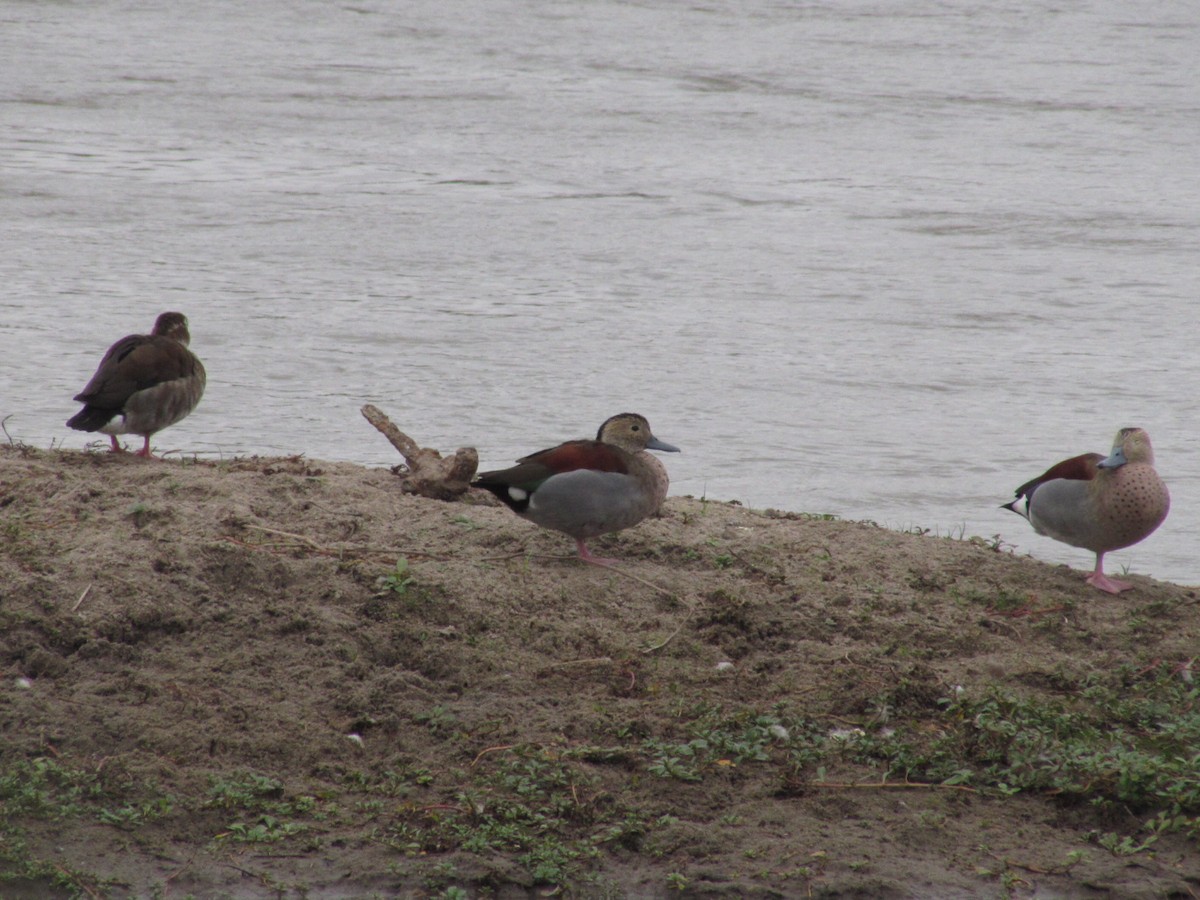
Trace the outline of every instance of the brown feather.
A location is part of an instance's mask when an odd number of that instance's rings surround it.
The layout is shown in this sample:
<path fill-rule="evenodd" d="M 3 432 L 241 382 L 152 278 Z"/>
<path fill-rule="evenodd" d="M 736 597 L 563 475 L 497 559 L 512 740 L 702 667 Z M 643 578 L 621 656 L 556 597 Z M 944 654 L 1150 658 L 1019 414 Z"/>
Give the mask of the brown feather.
<path fill-rule="evenodd" d="M 1051 480 L 1060 479 L 1089 481 L 1094 479 L 1099 471 L 1098 464 L 1106 457 L 1097 453 L 1086 453 L 1057 463 L 1041 475 L 1018 487 L 1014 493 L 1017 498 L 1030 496 L 1039 485 Z"/>

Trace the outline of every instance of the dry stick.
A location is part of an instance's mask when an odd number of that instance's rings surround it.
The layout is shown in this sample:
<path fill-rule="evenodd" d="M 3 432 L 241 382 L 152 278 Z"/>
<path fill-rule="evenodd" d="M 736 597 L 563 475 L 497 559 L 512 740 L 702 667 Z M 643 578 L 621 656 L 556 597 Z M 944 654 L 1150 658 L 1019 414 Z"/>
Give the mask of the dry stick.
<path fill-rule="evenodd" d="M 397 555 L 406 556 L 419 556 L 431 559 L 442 560 L 447 560 L 451 558 L 443 554 L 423 550 L 407 548 L 379 547 L 366 546 L 359 548 L 353 548 L 355 553 L 362 554 L 373 554 L 393 556 Z"/>
<path fill-rule="evenodd" d="M 528 555 L 523 551 L 516 551 L 514 552 L 497 556 L 492 556 L 476 557 L 474 561 L 496 561 L 507 560 Z M 565 559 L 568 557 L 543 557 L 546 558 L 554 558 Z"/>
<path fill-rule="evenodd" d="M 584 665 L 596 665 L 611 664 L 613 661 L 611 657 L 603 657 L 569 660 L 550 664 L 542 668 L 541 671 L 551 671 L 555 669 Z"/>
<path fill-rule="evenodd" d="M 684 618 L 679 624 L 673 632 L 664 639 L 658 643 L 644 648 L 641 652 L 644 654 L 649 654 L 658 651 L 664 647 L 679 634 L 690 615 L 689 610 L 689 616 Z"/>
<path fill-rule="evenodd" d="M 383 412 L 373 405 L 367 404 L 362 407 L 360 411 L 370 424 L 382 433 L 395 449 L 404 457 L 410 468 L 421 449 L 414 441 L 397 427 Z"/>
<path fill-rule="evenodd" d="M 503 751 L 512 749 L 518 745 L 513 744 L 511 745 L 503 745 L 486 748 L 479 752 L 469 767 L 475 767 L 484 756 L 489 753 Z"/>
<path fill-rule="evenodd" d="M 674 598 L 675 594 L 657 585 L 642 577 L 615 566 L 608 565 L 601 567 L 639 582 L 670 599 Z M 653 653 L 663 648 L 678 635 L 694 611 L 694 607 L 688 606 L 688 615 L 684 617 L 674 631 L 663 640 L 642 650 L 643 654 Z"/>
<path fill-rule="evenodd" d="M 1048 875 L 1063 874 L 1069 870 L 1065 867 L 1056 867 L 1053 869 L 1048 869 L 1028 864 L 1021 863 L 994 853 L 988 855 L 1007 866 L 1016 867 L 1037 874 L 1044 874 Z"/>
<path fill-rule="evenodd" d="M 256 543 L 245 541 L 227 535 L 220 538 L 224 541 L 256 551 L 268 552 L 277 555 L 304 549 L 323 555 L 329 555 L 331 553 L 315 550 L 303 544 L 282 542 Z"/>
<path fill-rule="evenodd" d="M 332 549 L 321 545 L 309 538 L 302 535 L 253 524 L 247 524 L 247 527 L 260 531 L 301 541 L 315 550 L 327 551 Z"/>
<path fill-rule="evenodd" d="M 361 408 L 361 413 L 404 457 L 410 473 L 404 480 L 404 490 L 431 498 L 446 501 L 454 500 L 468 491 L 478 466 L 478 454 L 474 448 L 460 448 L 452 455 L 444 457 L 435 449 L 421 447 L 392 423 L 384 413 L 375 406 L 368 404 Z"/>
<path fill-rule="evenodd" d="M 68 871 L 60 866 L 56 865 L 53 867 L 60 873 L 64 880 L 64 883 L 74 883 L 86 893 L 91 898 L 95 900 L 101 900 L 101 895 L 85 883 L 78 879 L 73 879 Z"/>
<path fill-rule="evenodd" d="M 227 535 L 223 535 L 221 540 L 250 549 L 275 553 L 291 549 L 298 549 L 299 545 L 283 543 L 254 543 L 238 539 Z"/>
<path fill-rule="evenodd" d="M 847 718 L 831 714 L 825 714 L 821 717 L 846 724 L 858 728 L 862 728 L 863 724 L 860 720 Z"/>
<path fill-rule="evenodd" d="M 840 789 L 906 789 L 953 790 L 974 793 L 979 793 L 976 789 L 963 785 L 930 784 L 907 782 L 848 783 L 826 782 L 809 782 L 804 787 Z"/>
<path fill-rule="evenodd" d="M 248 877 L 258 880 L 262 880 L 263 877 L 261 873 L 256 873 L 235 864 L 229 863 L 225 863 L 226 866 L 239 872 Z M 217 836 L 218 838 L 227 836 L 230 832 L 227 832 Z"/>
<path fill-rule="evenodd" d="M 72 608 L 72 612 L 77 611 L 88 596 L 93 587 L 94 583 L 89 583 L 73 606 Z"/>
<path fill-rule="evenodd" d="M 355 552 L 364 554 L 383 555 L 392 557 L 399 556 L 417 556 L 433 560 L 447 561 L 451 559 L 449 555 L 422 550 L 406 548 L 374 547 L 364 547 Z"/>
<path fill-rule="evenodd" d="M 1028 618 L 1035 619 L 1040 616 L 1062 611 L 1068 610 L 1068 606 L 1063 605 L 1038 608 L 1028 607 L 1023 607 L 1010 611 L 988 610 L 996 615 L 1014 619 L 1021 618 Z"/>
<path fill-rule="evenodd" d="M 297 540 L 317 552 L 332 554 L 392 554 L 421 556 L 435 559 L 442 558 L 440 554 L 416 549 L 381 547 L 348 547 L 338 548 L 320 544 L 305 536 L 263 526 L 247 523 L 245 527 L 272 534 Z M 264 547 L 268 545 L 257 545 L 227 537 L 226 539 L 250 547 Z M 287 547 L 287 544 L 269 545 L 276 546 Z"/>
<path fill-rule="evenodd" d="M 601 565 L 600 567 L 608 571 L 614 572 L 639 582 L 657 592 L 670 599 L 674 598 L 675 594 L 660 586 L 646 579 L 613 565 Z"/>
<path fill-rule="evenodd" d="M 73 518 L 69 519 L 65 519 L 43 523 L 30 523 L 23 526 L 31 530 L 49 530 L 72 525 L 76 523 L 78 519 Z"/>
<path fill-rule="evenodd" d="M 164 881 L 165 886 L 169 886 L 171 882 L 188 870 L 193 864 L 200 850 L 197 848 L 188 859 L 185 863 L 184 863 L 175 871 L 166 877 Z"/>
<path fill-rule="evenodd" d="M 616 566 L 599 564 L 598 567 L 623 576 L 639 582 L 669 599 L 674 599 L 676 595 L 672 592 L 642 577 Z M 694 610 L 690 605 L 688 616 L 683 619 L 675 630 L 664 640 L 643 650 L 642 653 L 651 653 L 663 648 L 681 631 L 683 626 Z M 573 560 L 577 557 L 566 557 L 554 555 L 531 555 L 535 558 L 541 558 L 565 560 Z M 510 556 L 498 557 L 485 557 L 482 559 L 504 559 L 522 555 L 518 553 Z"/>

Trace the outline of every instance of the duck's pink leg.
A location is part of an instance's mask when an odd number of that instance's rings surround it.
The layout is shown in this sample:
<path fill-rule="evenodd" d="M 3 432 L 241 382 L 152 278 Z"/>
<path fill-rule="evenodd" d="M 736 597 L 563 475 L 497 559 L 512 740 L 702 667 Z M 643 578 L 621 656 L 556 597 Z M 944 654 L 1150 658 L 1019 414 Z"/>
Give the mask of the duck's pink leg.
<path fill-rule="evenodd" d="M 599 557 L 592 554 L 582 539 L 577 539 L 577 547 L 580 558 L 585 562 L 600 566 L 611 566 L 616 565 L 618 561 L 614 559 Z"/>
<path fill-rule="evenodd" d="M 1134 586 L 1130 583 L 1121 581 L 1108 577 L 1103 571 L 1103 553 L 1097 553 L 1095 569 L 1086 579 L 1087 583 L 1099 589 L 1112 594 L 1117 594 Z"/>

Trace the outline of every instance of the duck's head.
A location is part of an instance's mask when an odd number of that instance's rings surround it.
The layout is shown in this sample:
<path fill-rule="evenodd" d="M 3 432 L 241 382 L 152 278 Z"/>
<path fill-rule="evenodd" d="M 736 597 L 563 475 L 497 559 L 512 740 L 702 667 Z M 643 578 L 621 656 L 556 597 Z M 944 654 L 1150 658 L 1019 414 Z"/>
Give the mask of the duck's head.
<path fill-rule="evenodd" d="M 190 341 L 190 335 L 186 316 L 178 312 L 165 312 L 158 316 L 152 331 L 153 335 L 166 337 L 175 340 L 186 347 Z"/>
<path fill-rule="evenodd" d="M 1148 433 L 1144 429 L 1133 427 L 1121 429 L 1116 435 L 1110 456 L 1097 464 L 1101 468 L 1114 469 L 1129 463 L 1154 464 L 1154 453 Z"/>
<path fill-rule="evenodd" d="M 661 441 L 654 436 L 646 418 L 637 413 L 622 413 L 609 418 L 600 427 L 597 434 L 597 441 L 616 446 L 633 453 L 648 449 L 670 452 L 680 452 L 679 448 Z"/>

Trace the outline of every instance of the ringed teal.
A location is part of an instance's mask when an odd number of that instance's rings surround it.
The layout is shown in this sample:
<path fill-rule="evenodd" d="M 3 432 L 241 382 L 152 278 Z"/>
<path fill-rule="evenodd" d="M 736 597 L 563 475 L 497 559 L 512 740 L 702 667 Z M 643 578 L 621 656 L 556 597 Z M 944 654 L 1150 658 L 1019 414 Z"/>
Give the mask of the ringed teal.
<path fill-rule="evenodd" d="M 1155 470 L 1153 450 L 1147 432 L 1139 428 L 1123 428 L 1118 433 L 1109 457 L 1096 453 L 1083 454 L 1060 462 L 1041 475 L 1015 489 L 1016 499 L 1002 507 L 1024 516 L 1038 533 L 1071 545 L 1093 551 L 1096 555 L 1095 569 L 1085 580 L 1099 589 L 1116 594 L 1133 586 L 1111 578 L 1103 572 L 1104 553 L 1133 545 L 1153 533 L 1167 516 L 1170 503 L 1168 490 Z"/>
<path fill-rule="evenodd" d="M 113 452 L 123 452 L 115 435 L 136 434 L 144 437 L 144 445 L 135 455 L 151 458 L 150 441 L 151 435 L 183 419 L 196 407 L 204 390 L 207 375 L 199 359 L 187 349 L 190 339 L 187 318 L 179 312 L 166 312 L 157 317 L 152 333 L 129 335 L 119 340 L 108 349 L 91 379 L 74 400 L 86 405 L 66 423 L 72 429 L 109 434 Z"/>
<path fill-rule="evenodd" d="M 625 412 L 607 419 L 600 427 L 595 440 L 574 440 L 521 458 L 515 467 L 480 474 L 475 484 L 491 492 L 519 515 L 541 526 L 567 534 L 576 540 L 579 557 L 590 564 L 611 565 L 616 561 L 592 555 L 586 544 L 587 539 L 631 527 L 656 512 L 666 497 L 669 481 L 665 467 L 647 449 L 679 453 L 679 449 L 656 438 L 644 416 Z"/>

